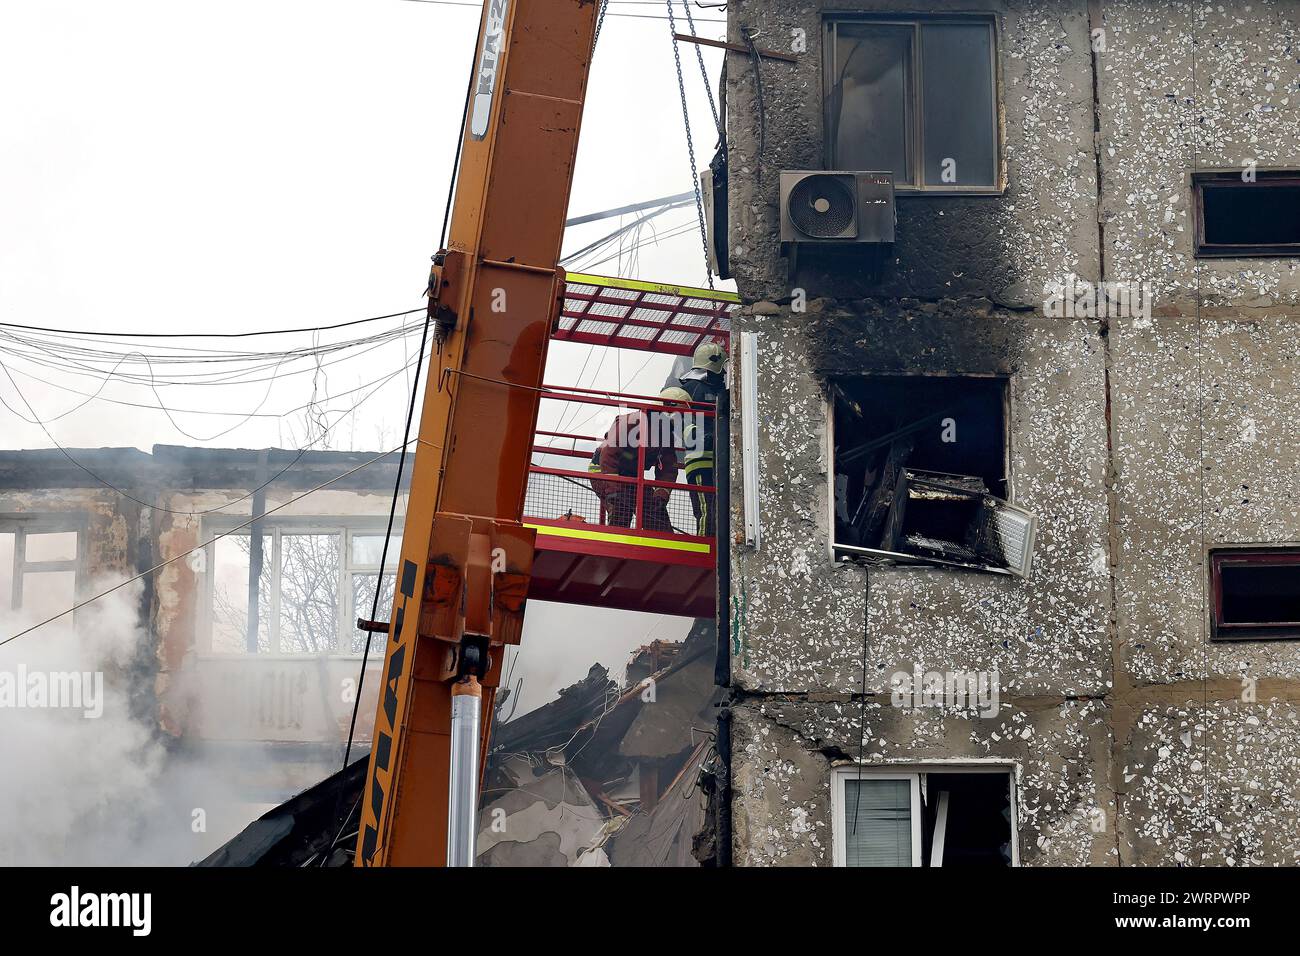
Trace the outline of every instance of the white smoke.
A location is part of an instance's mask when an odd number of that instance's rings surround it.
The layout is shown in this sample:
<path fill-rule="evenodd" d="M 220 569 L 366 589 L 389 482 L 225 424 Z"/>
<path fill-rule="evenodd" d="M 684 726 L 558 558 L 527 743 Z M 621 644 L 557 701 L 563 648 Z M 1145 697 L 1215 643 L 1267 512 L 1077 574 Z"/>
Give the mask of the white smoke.
<path fill-rule="evenodd" d="M 230 767 L 207 766 L 174 754 L 159 731 L 148 677 L 139 671 L 142 657 L 153 653 L 153 641 L 139 625 L 141 585 L 138 581 L 86 606 L 76 614 L 75 623 L 55 622 L 0 647 L 0 677 L 22 673 L 37 684 L 49 674 L 102 674 L 101 716 L 85 717 L 85 709 L 19 705 L 11 701 L 0 707 L 0 865 L 181 865 L 200 859 L 257 814 L 247 809 L 247 818 L 230 819 L 230 808 L 240 804 L 230 786 Z M 20 614 L 0 614 L 0 637 L 9 637 L 34 622 Z M 224 832 L 217 832 L 207 815 L 222 816 Z M 103 581 L 91 583 L 92 594 L 106 587 Z M 142 696 L 133 713 L 132 689 Z"/>

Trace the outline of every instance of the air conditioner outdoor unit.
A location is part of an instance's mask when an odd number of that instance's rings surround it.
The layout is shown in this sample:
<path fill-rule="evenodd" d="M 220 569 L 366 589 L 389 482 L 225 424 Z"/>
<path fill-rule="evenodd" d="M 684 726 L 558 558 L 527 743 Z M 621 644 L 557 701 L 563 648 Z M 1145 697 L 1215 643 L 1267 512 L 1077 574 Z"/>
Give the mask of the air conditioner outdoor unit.
<path fill-rule="evenodd" d="M 823 268 L 877 282 L 893 249 L 894 233 L 893 172 L 846 172 L 839 170 L 782 169 L 781 174 L 781 255 L 785 255 L 790 281 L 801 284 L 801 264 L 815 261 Z"/>
<path fill-rule="evenodd" d="M 780 173 L 780 238 L 782 243 L 835 244 L 892 244 L 896 238 L 893 172 L 786 171 Z"/>

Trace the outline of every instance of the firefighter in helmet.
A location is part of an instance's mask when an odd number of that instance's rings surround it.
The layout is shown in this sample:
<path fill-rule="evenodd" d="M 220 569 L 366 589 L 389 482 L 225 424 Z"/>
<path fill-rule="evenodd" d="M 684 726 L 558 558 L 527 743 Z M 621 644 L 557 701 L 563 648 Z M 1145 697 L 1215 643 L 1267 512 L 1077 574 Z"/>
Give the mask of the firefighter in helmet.
<path fill-rule="evenodd" d="M 617 416 L 593 454 L 588 468 L 592 487 L 605 506 L 605 522 L 610 526 L 630 527 L 635 515 L 638 495 L 636 480 L 612 480 L 595 477 L 602 474 L 631 479 L 639 477 L 639 444 L 646 444 L 645 468 L 654 468 L 655 481 L 674 483 L 679 473 L 678 454 L 683 442 L 681 413 L 653 409 L 647 412 L 633 411 Z M 673 489 L 653 486 L 644 490 L 643 514 L 638 518 L 638 528 L 668 532 L 673 531 L 667 507 Z M 659 397 L 667 405 L 687 405 L 691 398 L 682 388 L 670 387 L 662 390 Z"/>
<path fill-rule="evenodd" d="M 717 342 L 704 342 L 696 348 L 691 369 L 678 377 L 681 388 L 689 395 L 692 402 L 716 405 L 719 397 L 727 388 L 723 373 L 727 360 L 726 350 Z M 687 416 L 689 423 L 685 431 L 686 450 L 684 459 L 687 483 L 700 487 L 715 487 L 714 450 L 716 416 L 695 413 Z M 716 532 L 716 519 L 712 492 L 693 492 L 690 497 L 696 522 L 695 534 L 702 536 L 714 536 Z"/>

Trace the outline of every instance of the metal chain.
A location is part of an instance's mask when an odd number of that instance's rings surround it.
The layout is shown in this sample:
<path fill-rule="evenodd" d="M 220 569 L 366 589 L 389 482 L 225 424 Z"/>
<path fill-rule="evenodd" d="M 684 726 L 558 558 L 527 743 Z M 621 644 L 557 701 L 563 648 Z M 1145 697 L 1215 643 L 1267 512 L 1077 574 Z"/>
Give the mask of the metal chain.
<path fill-rule="evenodd" d="M 593 51 L 598 40 L 610 0 L 602 0 L 594 35 L 593 40 Z"/>
<path fill-rule="evenodd" d="M 723 135 L 723 127 L 713 93 L 711 84 L 703 58 L 701 44 L 694 45 L 712 116 L 720 139 Z M 698 35 L 690 7 L 690 0 L 682 0 L 683 5 L 692 35 Z M 669 5 L 671 8 L 671 0 L 669 0 Z"/>
<path fill-rule="evenodd" d="M 714 289 L 713 276 L 709 262 L 708 236 L 689 119 L 689 114 L 682 70 L 673 9 L 673 0 L 667 0 L 667 9 L 681 103 L 696 209 L 702 244 L 708 287 Z"/>

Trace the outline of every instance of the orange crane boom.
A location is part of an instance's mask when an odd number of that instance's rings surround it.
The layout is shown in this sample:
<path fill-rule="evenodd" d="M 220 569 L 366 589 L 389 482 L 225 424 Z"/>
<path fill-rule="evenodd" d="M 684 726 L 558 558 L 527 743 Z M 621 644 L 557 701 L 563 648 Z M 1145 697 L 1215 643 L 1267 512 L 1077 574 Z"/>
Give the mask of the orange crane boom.
<path fill-rule="evenodd" d="M 435 256 L 429 303 L 438 354 L 427 379 L 366 783 L 356 855 L 357 865 L 442 865 L 447 862 L 453 698 L 482 698 L 473 767 L 477 792 L 505 646 L 520 641 L 536 534 L 521 523 L 533 434 L 551 328 L 560 311 L 564 274 L 558 265 L 597 19 L 595 0 L 484 0 L 447 248 Z"/>

